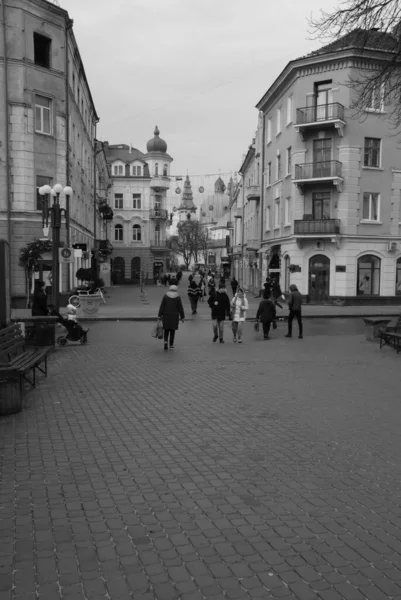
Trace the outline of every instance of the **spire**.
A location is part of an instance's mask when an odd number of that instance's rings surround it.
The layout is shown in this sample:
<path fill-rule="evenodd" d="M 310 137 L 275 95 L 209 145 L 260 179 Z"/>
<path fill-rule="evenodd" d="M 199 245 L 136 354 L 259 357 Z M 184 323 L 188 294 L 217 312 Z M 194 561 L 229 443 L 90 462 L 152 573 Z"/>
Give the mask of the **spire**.
<path fill-rule="evenodd" d="M 194 204 L 193 199 L 193 195 L 191 183 L 188 174 L 184 182 L 184 187 L 183 191 L 182 200 L 178 210 L 183 211 L 196 212 L 197 208 Z"/>

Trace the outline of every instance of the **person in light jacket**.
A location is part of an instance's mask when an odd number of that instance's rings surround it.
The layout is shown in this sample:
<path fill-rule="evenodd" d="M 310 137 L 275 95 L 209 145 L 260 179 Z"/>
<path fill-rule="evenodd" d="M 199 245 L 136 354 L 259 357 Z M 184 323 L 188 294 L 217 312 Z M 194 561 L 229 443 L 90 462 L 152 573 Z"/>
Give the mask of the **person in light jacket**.
<path fill-rule="evenodd" d="M 246 316 L 246 312 L 249 307 L 248 302 L 242 287 L 238 287 L 237 291 L 231 302 L 232 318 L 232 323 L 233 339 L 234 343 L 242 343 L 243 324 L 244 324 Z"/>
<path fill-rule="evenodd" d="M 162 320 L 164 332 L 164 350 L 168 350 L 168 342 L 170 349 L 174 349 L 174 345 L 175 333 L 179 325 L 179 319 L 184 323 L 185 316 L 181 298 L 178 293 L 177 286 L 173 285 L 169 287 L 168 292 L 164 295 L 159 309 L 158 318 Z"/>
<path fill-rule="evenodd" d="M 271 325 L 274 320 L 276 316 L 276 310 L 274 302 L 271 298 L 267 298 L 262 300 L 259 305 L 256 316 L 256 319 L 261 321 L 263 329 L 264 339 L 269 339 L 269 333 Z"/>

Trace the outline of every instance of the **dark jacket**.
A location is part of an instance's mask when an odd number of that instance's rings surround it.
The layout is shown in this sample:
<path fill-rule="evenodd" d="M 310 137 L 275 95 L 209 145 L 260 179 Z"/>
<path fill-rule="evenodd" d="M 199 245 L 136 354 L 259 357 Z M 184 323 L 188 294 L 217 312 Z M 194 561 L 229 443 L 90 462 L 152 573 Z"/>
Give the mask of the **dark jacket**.
<path fill-rule="evenodd" d="M 181 298 L 177 292 L 169 291 L 163 297 L 159 310 L 158 316 L 163 322 L 163 328 L 177 330 L 179 323 L 179 318 L 184 319 L 185 316 Z"/>
<path fill-rule="evenodd" d="M 231 281 L 231 285 L 233 293 L 234 294 L 236 293 L 238 286 L 238 282 L 234 277 Z"/>
<path fill-rule="evenodd" d="M 256 318 L 261 320 L 264 323 L 270 322 L 274 320 L 276 316 L 276 309 L 274 303 L 269 299 L 263 299 L 260 303 L 257 311 Z"/>
<path fill-rule="evenodd" d="M 43 289 L 37 288 L 34 293 L 32 308 L 32 316 L 44 316 L 48 314 L 47 303 L 47 295 Z"/>
<path fill-rule="evenodd" d="M 211 316 L 213 320 L 223 321 L 225 318 L 230 316 L 230 301 L 228 296 L 225 291 L 219 290 L 219 291 L 211 293 L 208 300 L 209 307 L 211 308 Z"/>
<path fill-rule="evenodd" d="M 201 295 L 201 290 L 194 280 L 192 280 L 188 288 L 187 293 L 190 299 L 192 298 L 192 299 L 197 301 Z"/>
<path fill-rule="evenodd" d="M 296 285 L 292 284 L 290 287 L 290 294 L 288 300 L 288 306 L 291 311 L 297 312 L 301 312 L 302 308 L 302 296 L 298 289 Z"/>

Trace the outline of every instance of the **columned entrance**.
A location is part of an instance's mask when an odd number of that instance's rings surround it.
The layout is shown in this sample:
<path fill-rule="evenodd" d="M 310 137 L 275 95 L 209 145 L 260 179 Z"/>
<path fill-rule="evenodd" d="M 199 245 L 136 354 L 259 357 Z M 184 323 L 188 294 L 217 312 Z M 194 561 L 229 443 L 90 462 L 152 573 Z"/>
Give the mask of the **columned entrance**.
<path fill-rule="evenodd" d="M 315 304 L 322 303 L 328 300 L 330 287 L 330 259 L 324 255 L 318 254 L 310 258 L 309 263 L 309 286 L 308 290 L 310 302 Z"/>

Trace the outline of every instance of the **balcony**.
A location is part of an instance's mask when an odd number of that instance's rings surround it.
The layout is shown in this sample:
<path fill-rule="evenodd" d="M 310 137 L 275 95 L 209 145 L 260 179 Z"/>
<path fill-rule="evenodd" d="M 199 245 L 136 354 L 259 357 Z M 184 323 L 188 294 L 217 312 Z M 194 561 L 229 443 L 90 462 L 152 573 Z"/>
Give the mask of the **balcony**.
<path fill-rule="evenodd" d="M 340 219 L 305 220 L 294 220 L 294 235 L 312 236 L 312 237 L 324 235 L 335 235 L 340 234 Z"/>
<path fill-rule="evenodd" d="M 246 189 L 246 195 L 247 201 L 259 201 L 260 199 L 260 185 L 249 185 Z"/>
<path fill-rule="evenodd" d="M 166 190 L 170 188 L 170 180 L 168 177 L 162 176 L 158 176 L 156 177 L 152 177 L 151 181 L 150 182 L 150 187 L 157 190 Z"/>
<path fill-rule="evenodd" d="M 149 215 L 151 220 L 152 219 L 166 220 L 169 218 L 168 211 L 164 209 L 160 209 L 159 208 L 155 209 L 151 209 Z"/>
<path fill-rule="evenodd" d="M 343 135 L 343 129 L 346 124 L 344 117 L 344 106 L 339 103 L 329 103 L 331 104 L 316 105 L 308 107 L 298 108 L 296 114 L 296 123 L 294 127 L 300 134 L 303 140 L 305 132 L 316 129 L 333 128 L 337 129 L 341 138 Z"/>
<path fill-rule="evenodd" d="M 225 248 L 227 244 L 225 236 L 224 238 L 218 239 L 209 239 L 207 242 L 207 247 L 210 248 Z"/>
<path fill-rule="evenodd" d="M 152 239 L 154 240 L 150 240 L 150 249 L 154 251 L 169 251 L 170 249 L 169 240 L 168 240 Z"/>
<path fill-rule="evenodd" d="M 299 164 L 295 165 L 295 177 L 292 182 L 297 185 L 302 193 L 305 185 L 309 184 L 324 183 L 331 183 L 337 187 L 338 191 L 341 191 L 341 187 L 344 180 L 342 176 L 342 163 L 338 161 L 334 160 L 330 161 L 307 163 Z"/>
<path fill-rule="evenodd" d="M 246 240 L 245 245 L 246 243 L 246 249 L 249 250 L 254 251 L 258 251 L 260 248 L 261 243 L 259 238 L 254 238 Z"/>

